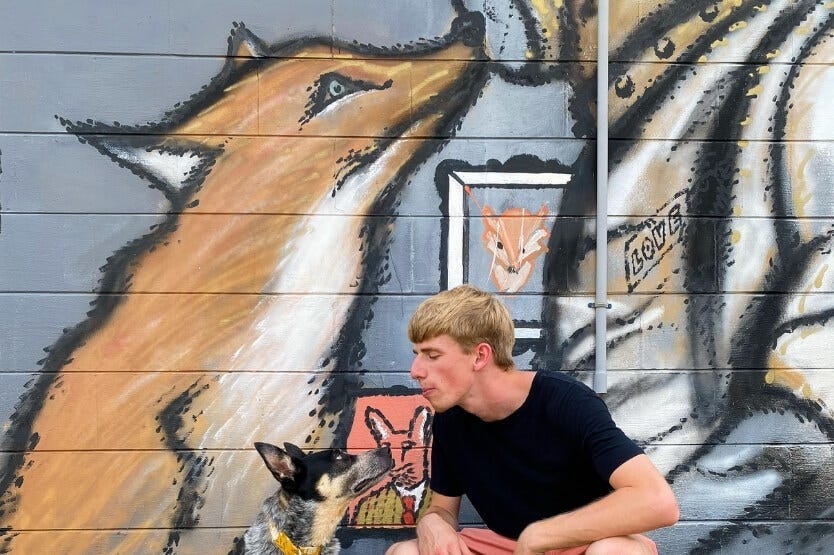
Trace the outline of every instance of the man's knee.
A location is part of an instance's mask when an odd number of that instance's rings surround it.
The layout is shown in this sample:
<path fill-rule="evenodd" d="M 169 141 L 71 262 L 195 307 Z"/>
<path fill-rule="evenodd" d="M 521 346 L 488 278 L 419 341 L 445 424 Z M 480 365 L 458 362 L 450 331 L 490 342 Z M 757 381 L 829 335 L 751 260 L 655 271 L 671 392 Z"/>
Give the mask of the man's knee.
<path fill-rule="evenodd" d="M 657 552 L 651 549 L 647 543 L 634 536 L 623 536 L 603 539 L 590 544 L 585 555 L 656 555 Z"/>
<path fill-rule="evenodd" d="M 408 540 L 410 541 L 399 542 L 392 545 L 386 550 L 385 555 L 414 555 L 418 554 L 418 546 L 416 540 Z"/>

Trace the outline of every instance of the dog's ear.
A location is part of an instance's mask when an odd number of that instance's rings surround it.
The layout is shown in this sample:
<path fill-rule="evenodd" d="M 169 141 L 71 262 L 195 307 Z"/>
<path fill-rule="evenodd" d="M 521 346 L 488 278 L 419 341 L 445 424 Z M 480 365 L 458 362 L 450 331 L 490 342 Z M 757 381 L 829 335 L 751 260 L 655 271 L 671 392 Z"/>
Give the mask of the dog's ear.
<path fill-rule="evenodd" d="M 284 442 L 284 450 L 291 456 L 296 459 L 303 459 L 305 456 L 304 452 L 300 448 L 289 442 Z"/>
<path fill-rule="evenodd" d="M 278 481 L 284 483 L 288 480 L 292 480 L 298 472 L 297 464 L 293 456 L 282 450 L 278 447 L 267 443 L 255 442 L 255 447 L 258 452 L 273 475 Z"/>

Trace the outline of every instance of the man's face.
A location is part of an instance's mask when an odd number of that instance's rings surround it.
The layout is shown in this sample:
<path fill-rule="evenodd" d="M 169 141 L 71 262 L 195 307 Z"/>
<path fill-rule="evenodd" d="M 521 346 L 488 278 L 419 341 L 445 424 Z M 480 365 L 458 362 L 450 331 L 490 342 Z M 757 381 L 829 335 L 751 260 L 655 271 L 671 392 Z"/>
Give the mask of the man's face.
<path fill-rule="evenodd" d="M 476 353 L 466 353 L 456 341 L 447 335 L 442 335 L 413 345 L 415 356 L 410 373 L 411 377 L 419 382 L 423 395 L 437 412 L 442 412 L 462 402 L 470 391 L 474 377 L 474 363 L 476 359 Z"/>

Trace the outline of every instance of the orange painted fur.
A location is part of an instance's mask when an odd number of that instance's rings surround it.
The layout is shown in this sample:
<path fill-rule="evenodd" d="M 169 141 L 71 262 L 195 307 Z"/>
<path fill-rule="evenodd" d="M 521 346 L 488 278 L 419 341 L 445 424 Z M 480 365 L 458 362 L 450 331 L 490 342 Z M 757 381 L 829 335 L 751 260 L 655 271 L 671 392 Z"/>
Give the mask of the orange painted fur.
<path fill-rule="evenodd" d="M 257 65 L 245 58 L 230 63 L 238 74 L 216 97 L 165 129 L 158 152 L 100 140 L 95 147 L 118 161 L 129 161 L 152 175 L 166 175 L 168 153 L 179 152 L 187 170 L 190 151 L 214 151 L 203 182 L 188 193 L 182 214 L 168 216 L 169 231 L 129 261 L 129 291 L 96 328 L 84 335 L 46 392 L 32 424 L 31 446 L 4 495 L 0 527 L 11 527 L 13 552 L 158 551 L 189 536 L 183 529 L 199 525 L 222 527 L 249 526 L 271 484 L 249 446 L 257 438 L 279 438 L 312 446 L 330 446 L 334 415 L 322 415 L 319 405 L 335 362 L 334 344 L 352 311 L 353 295 L 363 284 L 368 240 L 366 215 L 408 175 L 432 147 L 425 138 L 438 136 L 472 100 L 471 81 L 479 48 L 451 41 L 412 60 L 340 49 L 334 58 L 329 45 L 308 42 Z M 251 36 L 229 54 L 260 55 L 264 45 Z M 125 532 L 77 533 L 78 529 L 129 529 Z M 230 540 L 234 529 L 212 535 Z"/>

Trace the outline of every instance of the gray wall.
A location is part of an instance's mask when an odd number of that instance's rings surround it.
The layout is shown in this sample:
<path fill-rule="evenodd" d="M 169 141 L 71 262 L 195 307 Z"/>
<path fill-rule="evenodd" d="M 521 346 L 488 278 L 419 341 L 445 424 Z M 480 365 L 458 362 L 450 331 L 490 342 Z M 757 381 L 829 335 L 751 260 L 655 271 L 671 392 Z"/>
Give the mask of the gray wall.
<path fill-rule="evenodd" d="M 6 419 L 0 513 L 0 552 L 25 553 L 42 549 L 95 552 L 230 550 L 275 484 L 251 446 L 254 441 L 362 449 L 375 446 L 364 411 L 373 406 L 385 414 L 400 440 L 413 439 L 422 401 L 408 375 L 412 349 L 404 333 L 408 316 L 423 298 L 462 279 L 502 294 L 525 334 L 517 345 L 519 367 L 561 369 L 589 382 L 593 365 L 594 192 L 596 19 L 589 2 L 292 1 L 154 2 L 6 2 L 0 22 L 0 327 L 0 413 Z M 833 7 L 819 2 L 640 2 L 612 2 L 610 124 L 608 392 L 603 396 L 623 429 L 642 445 L 673 486 L 682 507 L 681 523 L 650 534 L 667 553 L 806 553 L 831 551 L 832 391 L 830 342 L 834 286 L 831 267 L 834 112 L 825 93 L 834 83 Z M 422 494 L 428 436 L 409 460 L 423 470 L 408 493 L 384 482 L 350 512 L 338 534 L 347 553 L 374 553 L 411 530 L 401 497 Z M 528 241 L 527 254 L 505 263 L 530 270 L 520 277 L 504 272 L 493 241 Z M 472 15 L 456 20 L 466 7 L 486 22 L 481 42 Z M 478 516 L 465 506 L 463 521 L 477 524 Z M 336 73 L 347 91 L 327 88 Z"/>

